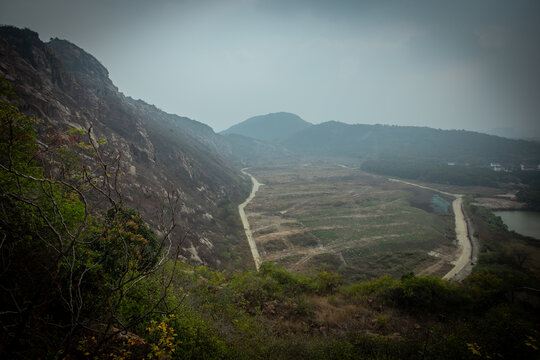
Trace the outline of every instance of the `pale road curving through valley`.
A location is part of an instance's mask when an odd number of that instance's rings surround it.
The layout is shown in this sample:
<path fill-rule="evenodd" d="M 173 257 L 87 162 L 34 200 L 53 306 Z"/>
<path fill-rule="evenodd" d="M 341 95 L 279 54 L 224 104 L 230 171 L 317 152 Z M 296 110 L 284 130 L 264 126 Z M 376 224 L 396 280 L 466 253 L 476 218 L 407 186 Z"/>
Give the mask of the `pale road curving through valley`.
<path fill-rule="evenodd" d="M 463 199 L 462 195 L 456 195 L 456 199 L 452 202 L 453 209 L 455 216 L 455 226 L 456 238 L 461 249 L 461 254 L 455 263 L 454 266 L 443 278 L 449 280 L 457 279 L 456 277 L 467 265 L 471 263 L 472 247 L 467 228 L 467 224 L 462 204 L 463 204 Z"/>
<path fill-rule="evenodd" d="M 243 224 L 244 229 L 251 251 L 255 265 L 257 271 L 258 271 L 261 263 L 261 259 L 257 248 L 252 236 L 252 234 L 248 220 L 244 210 L 245 208 L 253 199 L 261 184 L 250 174 L 245 171 L 249 168 L 245 168 L 240 171 L 244 174 L 248 175 L 251 179 L 253 185 L 251 192 L 249 196 L 243 203 L 238 206 L 239 213 Z"/>
<path fill-rule="evenodd" d="M 455 216 L 455 229 L 457 242 L 461 252 L 459 258 L 454 262 L 454 266 L 447 274 L 443 276 L 443 279 L 460 281 L 468 275 L 472 269 L 471 262 L 476 261 L 472 257 L 472 239 L 469 237 L 467 225 L 467 220 L 463 208 L 463 195 L 459 194 L 454 194 L 446 192 L 433 188 L 397 179 L 390 178 L 389 181 L 398 182 L 417 187 L 437 192 L 446 195 L 451 196 L 455 198 L 452 205 Z"/>

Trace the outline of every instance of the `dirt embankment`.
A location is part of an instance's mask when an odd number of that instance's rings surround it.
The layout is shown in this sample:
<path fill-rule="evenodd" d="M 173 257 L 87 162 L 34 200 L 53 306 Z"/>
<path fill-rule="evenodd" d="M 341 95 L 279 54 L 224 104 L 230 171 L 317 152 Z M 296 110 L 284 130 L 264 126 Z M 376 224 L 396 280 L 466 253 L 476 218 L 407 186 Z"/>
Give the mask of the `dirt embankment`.
<path fill-rule="evenodd" d="M 454 266 L 443 278 L 449 280 L 455 279 L 456 275 L 460 273 L 471 263 L 472 245 L 468 235 L 467 223 L 462 204 L 463 204 L 463 197 L 458 195 L 452 204 L 455 217 L 455 226 L 456 238 L 461 250 L 459 258 L 455 261 Z"/>
<path fill-rule="evenodd" d="M 256 245 L 254 241 L 248 220 L 244 210 L 247 205 L 252 201 L 261 184 L 250 174 L 246 172 L 247 168 L 241 170 L 241 172 L 249 176 L 250 176 L 253 186 L 251 192 L 249 196 L 243 203 L 238 206 L 239 212 L 243 225 L 246 236 L 251 250 L 255 265 L 256 269 L 258 270 L 261 263 L 261 259 Z"/>
<path fill-rule="evenodd" d="M 497 197 L 479 197 L 474 199 L 473 205 L 482 206 L 487 208 L 491 210 L 519 210 L 523 209 L 527 204 L 507 198 Z"/>

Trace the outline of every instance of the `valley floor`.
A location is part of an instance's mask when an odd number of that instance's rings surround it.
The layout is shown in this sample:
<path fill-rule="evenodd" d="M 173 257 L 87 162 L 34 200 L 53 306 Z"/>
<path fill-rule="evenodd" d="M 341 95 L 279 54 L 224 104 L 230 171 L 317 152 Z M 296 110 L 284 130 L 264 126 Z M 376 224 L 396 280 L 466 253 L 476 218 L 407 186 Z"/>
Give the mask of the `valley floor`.
<path fill-rule="evenodd" d="M 406 272 L 413 272 L 443 276 L 453 269 L 456 257 L 460 252 L 454 241 L 456 237 L 454 217 L 451 210 L 452 194 L 430 189 L 417 188 L 339 165 L 306 164 L 299 167 L 272 167 L 250 169 L 250 174 L 266 184 L 246 205 L 246 215 L 251 227 L 249 231 L 263 261 L 267 260 L 276 262 L 288 269 L 305 273 L 322 268 L 339 272 L 349 280 L 359 280 L 373 278 L 386 274 L 397 277 Z M 435 212 L 430 205 L 438 191 L 438 199 L 447 205 L 446 211 Z M 470 261 L 470 254 L 464 251 L 457 270 Z M 465 238 L 467 233 L 465 219 L 460 217 L 465 227 Z"/>

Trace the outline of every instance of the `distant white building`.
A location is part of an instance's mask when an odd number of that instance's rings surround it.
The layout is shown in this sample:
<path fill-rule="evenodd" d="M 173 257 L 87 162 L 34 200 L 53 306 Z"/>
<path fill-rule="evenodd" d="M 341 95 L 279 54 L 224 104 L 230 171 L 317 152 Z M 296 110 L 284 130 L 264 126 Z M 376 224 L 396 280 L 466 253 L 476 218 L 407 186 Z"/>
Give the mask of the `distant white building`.
<path fill-rule="evenodd" d="M 498 172 L 503 170 L 500 164 L 498 163 L 490 163 L 490 167 L 493 168 L 491 169 Z"/>
<path fill-rule="evenodd" d="M 533 171 L 537 169 L 540 169 L 540 165 L 539 164 L 537 168 L 536 168 L 533 166 L 529 166 L 522 164 L 521 163 L 520 168 L 523 171 Z"/>

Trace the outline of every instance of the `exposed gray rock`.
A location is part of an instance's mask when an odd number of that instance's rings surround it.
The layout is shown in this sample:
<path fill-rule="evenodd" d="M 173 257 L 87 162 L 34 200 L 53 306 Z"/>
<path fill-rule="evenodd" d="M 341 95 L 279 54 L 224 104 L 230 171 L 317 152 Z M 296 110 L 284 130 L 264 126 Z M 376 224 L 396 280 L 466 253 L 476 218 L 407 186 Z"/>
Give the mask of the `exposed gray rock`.
<path fill-rule="evenodd" d="M 94 57 L 68 41 L 56 39 L 44 44 L 35 32 L 11 27 L 0 27 L 0 74 L 12 83 L 19 98 L 19 107 L 23 113 L 44 120 L 38 129 L 40 137 L 52 129 L 62 131 L 72 128 L 88 129 L 91 125 L 96 139 L 106 138 L 103 152 L 122 153 L 123 167 L 120 188 L 128 205 L 138 209 L 153 225 L 157 225 L 156 206 L 162 204 L 168 191 L 174 189 L 180 196 L 182 210 L 178 212 L 182 227 L 189 230 L 190 237 L 186 240 L 184 256 L 216 267 L 220 263 L 214 246 L 207 246 L 228 237 L 238 237 L 237 242 L 231 242 L 228 246 L 247 246 L 241 238 L 242 230 L 239 224 L 225 221 L 220 206 L 225 203 L 239 203 L 249 194 L 249 182 L 219 154 L 227 154 L 227 143 L 208 126 L 189 119 L 165 113 L 154 106 L 125 96 L 119 91 L 109 78 L 107 69 Z M 183 231 L 177 231 L 175 235 L 178 242 L 183 238 Z M 208 221 L 209 216 L 217 221 Z"/>

